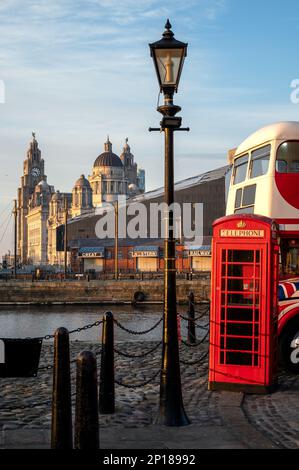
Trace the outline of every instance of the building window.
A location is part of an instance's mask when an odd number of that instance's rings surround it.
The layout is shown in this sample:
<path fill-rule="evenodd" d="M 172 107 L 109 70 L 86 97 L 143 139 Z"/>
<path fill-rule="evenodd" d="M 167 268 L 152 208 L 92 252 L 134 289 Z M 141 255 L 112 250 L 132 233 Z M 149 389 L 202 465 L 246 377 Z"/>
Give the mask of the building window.
<path fill-rule="evenodd" d="M 248 154 L 236 159 L 234 165 L 234 184 L 238 184 L 246 180 L 247 170 L 248 164 L 249 156 Z"/>
<path fill-rule="evenodd" d="M 252 152 L 251 157 L 251 178 L 255 178 L 267 174 L 269 167 L 270 158 L 271 150 L 271 145 L 267 145 Z"/>
<path fill-rule="evenodd" d="M 255 213 L 254 212 L 255 205 L 256 191 L 256 185 L 252 185 L 237 190 L 236 194 L 235 205 L 235 214 Z"/>

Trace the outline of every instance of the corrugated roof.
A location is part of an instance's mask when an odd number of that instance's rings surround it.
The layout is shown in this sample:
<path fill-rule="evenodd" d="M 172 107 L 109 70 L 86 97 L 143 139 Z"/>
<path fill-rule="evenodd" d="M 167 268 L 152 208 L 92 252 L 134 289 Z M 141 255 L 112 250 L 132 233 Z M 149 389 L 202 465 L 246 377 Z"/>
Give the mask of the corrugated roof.
<path fill-rule="evenodd" d="M 188 188 L 194 186 L 207 183 L 208 182 L 220 179 L 225 177 L 229 171 L 230 167 L 228 166 L 222 167 L 200 175 L 176 182 L 174 186 L 175 193 Z M 164 192 L 164 187 L 161 187 L 154 190 L 146 192 L 146 193 L 132 197 L 127 201 L 131 203 L 145 201 L 163 196 Z M 71 224 L 85 218 L 89 218 L 94 215 L 100 215 L 102 211 L 108 210 L 105 208 L 99 207 L 86 213 L 69 220 L 67 224 Z"/>
<path fill-rule="evenodd" d="M 174 186 L 174 190 L 175 192 L 183 190 L 196 185 L 204 184 L 204 183 L 220 179 L 226 176 L 229 170 L 230 166 L 226 166 L 219 168 L 203 174 L 183 180 L 176 182 Z M 139 202 L 145 200 L 157 198 L 164 194 L 164 186 L 155 190 L 147 192 L 143 194 L 134 197 L 130 199 L 130 202 Z"/>

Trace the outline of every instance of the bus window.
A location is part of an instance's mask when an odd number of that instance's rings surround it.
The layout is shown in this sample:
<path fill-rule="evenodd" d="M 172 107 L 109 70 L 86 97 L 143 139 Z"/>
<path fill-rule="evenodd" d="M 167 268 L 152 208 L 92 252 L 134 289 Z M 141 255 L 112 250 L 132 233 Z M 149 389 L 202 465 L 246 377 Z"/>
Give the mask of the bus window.
<path fill-rule="evenodd" d="M 299 142 L 295 141 L 291 141 L 289 142 L 285 142 L 279 146 L 277 153 L 276 166 L 276 171 L 279 173 L 299 173 Z"/>
<path fill-rule="evenodd" d="M 290 276 L 299 275 L 299 240 L 281 240 L 281 251 L 282 273 L 283 275 Z"/>
<path fill-rule="evenodd" d="M 287 162 L 283 160 L 278 160 L 276 163 L 276 171 L 279 173 L 287 173 Z"/>
<path fill-rule="evenodd" d="M 236 159 L 234 163 L 234 184 L 238 184 L 244 181 L 245 181 L 246 178 L 249 156 L 248 154 Z"/>
<path fill-rule="evenodd" d="M 255 206 L 256 192 L 256 185 L 251 185 L 238 190 L 236 193 L 235 206 L 235 214 L 245 214 L 254 213 Z"/>
<path fill-rule="evenodd" d="M 243 189 L 238 189 L 236 193 L 235 205 L 235 209 L 238 209 L 242 207 L 242 201 L 243 193 Z"/>
<path fill-rule="evenodd" d="M 271 145 L 267 145 L 252 152 L 251 157 L 251 172 L 250 176 L 251 178 L 255 178 L 267 174 L 269 166 L 270 157 L 271 149 Z"/>

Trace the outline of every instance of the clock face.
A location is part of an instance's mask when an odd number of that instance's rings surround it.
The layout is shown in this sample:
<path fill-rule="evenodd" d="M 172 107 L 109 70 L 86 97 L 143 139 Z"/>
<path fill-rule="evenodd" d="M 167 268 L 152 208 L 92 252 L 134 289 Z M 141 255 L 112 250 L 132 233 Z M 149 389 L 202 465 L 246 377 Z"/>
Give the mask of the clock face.
<path fill-rule="evenodd" d="M 38 167 L 34 167 L 33 169 L 32 167 L 31 174 L 34 177 L 39 177 L 41 174 L 41 172 L 39 168 Z"/>

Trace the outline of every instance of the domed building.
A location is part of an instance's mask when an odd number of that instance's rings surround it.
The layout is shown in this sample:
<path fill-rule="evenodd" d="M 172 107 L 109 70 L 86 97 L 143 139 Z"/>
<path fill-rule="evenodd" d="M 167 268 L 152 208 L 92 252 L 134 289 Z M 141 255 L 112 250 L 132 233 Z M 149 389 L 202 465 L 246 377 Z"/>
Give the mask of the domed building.
<path fill-rule="evenodd" d="M 92 174 L 87 178 L 82 174 L 75 184 L 71 193 L 55 192 L 54 186 L 49 185 L 44 170 L 44 161 L 34 132 L 32 132 L 32 139 L 23 166 L 23 173 L 18 191 L 17 220 L 17 245 L 18 255 L 22 264 L 47 264 L 64 266 L 64 253 L 61 249 L 61 238 L 57 239 L 57 229 L 65 224 L 65 215 L 67 219 L 84 217 L 88 213 L 92 213 L 94 208 L 116 200 L 121 195 L 128 197 L 144 192 L 144 170 L 138 170 L 127 139 L 120 157 L 112 151 L 112 144 L 108 136 L 104 146 L 104 152 L 99 155 L 94 162 Z M 65 203 L 66 199 L 68 203 L 67 215 L 65 209 Z M 139 178 L 140 171 L 143 171 L 143 179 Z"/>
<path fill-rule="evenodd" d="M 89 211 L 93 208 L 92 197 L 92 190 L 89 182 L 83 174 L 82 174 L 75 184 L 72 191 L 72 217 L 75 217 Z"/>
<path fill-rule="evenodd" d="M 110 141 L 108 136 L 105 144 L 104 145 L 104 152 L 97 157 L 94 163 L 92 174 L 88 179 L 92 190 L 92 198 L 93 206 L 98 207 L 102 205 L 103 203 L 116 201 L 119 195 L 127 195 L 127 186 L 128 182 L 125 177 L 124 165 L 119 157 L 112 150 L 112 144 Z"/>

